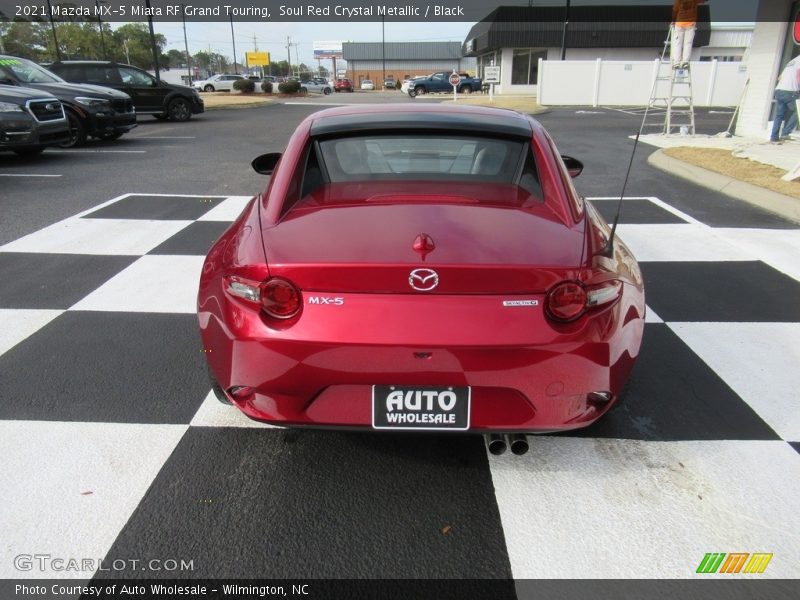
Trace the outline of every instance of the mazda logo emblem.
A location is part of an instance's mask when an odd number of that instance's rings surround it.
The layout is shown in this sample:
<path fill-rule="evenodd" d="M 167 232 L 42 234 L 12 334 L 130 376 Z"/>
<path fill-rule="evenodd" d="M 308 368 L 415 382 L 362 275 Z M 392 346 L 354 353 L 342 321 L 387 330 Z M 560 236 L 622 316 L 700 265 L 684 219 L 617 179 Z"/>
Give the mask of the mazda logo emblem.
<path fill-rule="evenodd" d="M 412 288 L 418 291 L 430 291 L 437 287 L 439 280 L 438 274 L 433 270 L 425 268 L 412 270 L 409 276 L 409 283 Z"/>

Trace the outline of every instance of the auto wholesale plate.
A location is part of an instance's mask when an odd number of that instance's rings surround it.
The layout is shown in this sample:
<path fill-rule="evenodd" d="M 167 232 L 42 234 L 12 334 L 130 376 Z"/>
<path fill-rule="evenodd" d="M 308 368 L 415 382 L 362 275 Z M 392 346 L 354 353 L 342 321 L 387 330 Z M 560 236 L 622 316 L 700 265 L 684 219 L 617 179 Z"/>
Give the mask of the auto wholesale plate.
<path fill-rule="evenodd" d="M 470 426 L 470 411 L 471 391 L 469 387 L 427 387 L 374 385 L 372 389 L 372 424 L 375 429 L 426 430 L 467 430 Z"/>

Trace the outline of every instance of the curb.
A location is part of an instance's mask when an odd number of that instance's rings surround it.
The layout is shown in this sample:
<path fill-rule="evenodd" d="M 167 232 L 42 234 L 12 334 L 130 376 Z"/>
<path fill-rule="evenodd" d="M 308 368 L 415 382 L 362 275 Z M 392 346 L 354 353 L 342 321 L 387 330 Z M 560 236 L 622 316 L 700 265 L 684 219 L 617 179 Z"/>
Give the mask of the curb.
<path fill-rule="evenodd" d="M 662 170 L 707 188 L 727 195 L 781 216 L 796 223 L 800 223 L 800 200 L 795 198 L 720 174 L 666 155 L 662 150 L 657 150 L 647 158 L 648 164 Z"/>
<path fill-rule="evenodd" d="M 261 101 L 259 102 L 238 103 L 226 104 L 221 104 L 213 106 L 206 106 L 205 109 L 207 111 L 211 110 L 234 109 L 239 109 L 252 108 L 262 106 L 268 106 L 279 103 L 275 101 Z"/>

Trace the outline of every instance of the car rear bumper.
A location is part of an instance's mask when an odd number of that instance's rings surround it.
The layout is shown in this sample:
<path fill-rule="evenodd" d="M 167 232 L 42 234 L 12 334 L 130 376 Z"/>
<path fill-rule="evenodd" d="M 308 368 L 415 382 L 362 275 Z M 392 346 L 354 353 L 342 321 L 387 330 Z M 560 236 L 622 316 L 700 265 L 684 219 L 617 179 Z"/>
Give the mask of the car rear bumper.
<path fill-rule="evenodd" d="M 352 335 L 331 339 L 331 329 L 314 339 L 306 332 L 276 331 L 265 326 L 259 314 L 249 312 L 226 296 L 216 296 L 205 303 L 201 296 L 200 316 L 201 334 L 211 370 L 224 391 L 241 386 L 253 389 L 251 394 L 231 400 L 250 418 L 279 425 L 358 428 L 372 428 L 372 385 L 419 386 L 469 386 L 471 393 L 470 431 L 539 432 L 566 430 L 587 426 L 605 413 L 616 401 L 637 357 L 644 325 L 644 304 L 642 294 L 633 288 L 614 305 L 558 332 L 552 328 L 525 336 L 502 324 L 493 323 L 495 338 L 493 345 L 477 344 L 478 333 L 471 335 L 458 330 L 471 328 L 474 324 L 466 320 L 461 327 L 453 325 L 453 344 L 448 344 L 438 332 L 424 342 L 410 343 L 415 336 L 413 323 L 408 323 L 409 335 L 402 335 L 399 329 L 389 332 L 401 343 L 391 344 L 369 340 L 369 334 L 354 328 Z M 222 307 L 223 312 L 204 311 L 204 305 Z M 460 315 L 454 315 L 451 325 L 460 322 Z M 595 393 L 608 393 L 607 399 Z"/>

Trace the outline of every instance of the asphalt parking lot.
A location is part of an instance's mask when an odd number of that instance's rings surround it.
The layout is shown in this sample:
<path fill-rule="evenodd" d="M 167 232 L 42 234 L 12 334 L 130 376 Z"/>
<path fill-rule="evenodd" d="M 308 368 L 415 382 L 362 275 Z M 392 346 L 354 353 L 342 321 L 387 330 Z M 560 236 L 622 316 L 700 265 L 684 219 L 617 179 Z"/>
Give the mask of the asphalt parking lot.
<path fill-rule="evenodd" d="M 114 576 L 214 578 L 691 578 L 708 552 L 772 553 L 762 578 L 800 577 L 800 402 L 795 386 L 800 354 L 800 228 L 779 217 L 673 177 L 645 164 L 649 148 L 640 146 L 628 186 L 619 232 L 643 266 L 649 311 L 642 351 L 623 405 L 587 431 L 533 438 L 527 456 L 489 456 L 478 436 L 405 436 L 282 430 L 253 423 L 209 396 L 194 312 L 196 280 L 205 250 L 267 180 L 248 166 L 257 154 L 281 150 L 298 122 L 321 105 L 375 98 L 357 92 L 251 109 L 210 111 L 186 123 L 165 123 L 144 117 L 136 130 L 113 143 L 93 142 L 78 150 L 49 150 L 33 160 L 0 154 L 0 336 L 0 439 L 4 543 L 0 552 L 0 578 L 53 576 L 53 572 L 20 572 L 13 557 L 25 552 L 113 559 L 149 558 L 193 560 L 193 570 L 178 572 L 122 570 Z M 581 159 L 587 166 L 575 185 L 611 219 L 640 117 L 610 109 L 555 109 L 539 117 L 563 153 Z M 698 132 L 713 133 L 726 129 L 730 114 L 702 112 Z"/>

